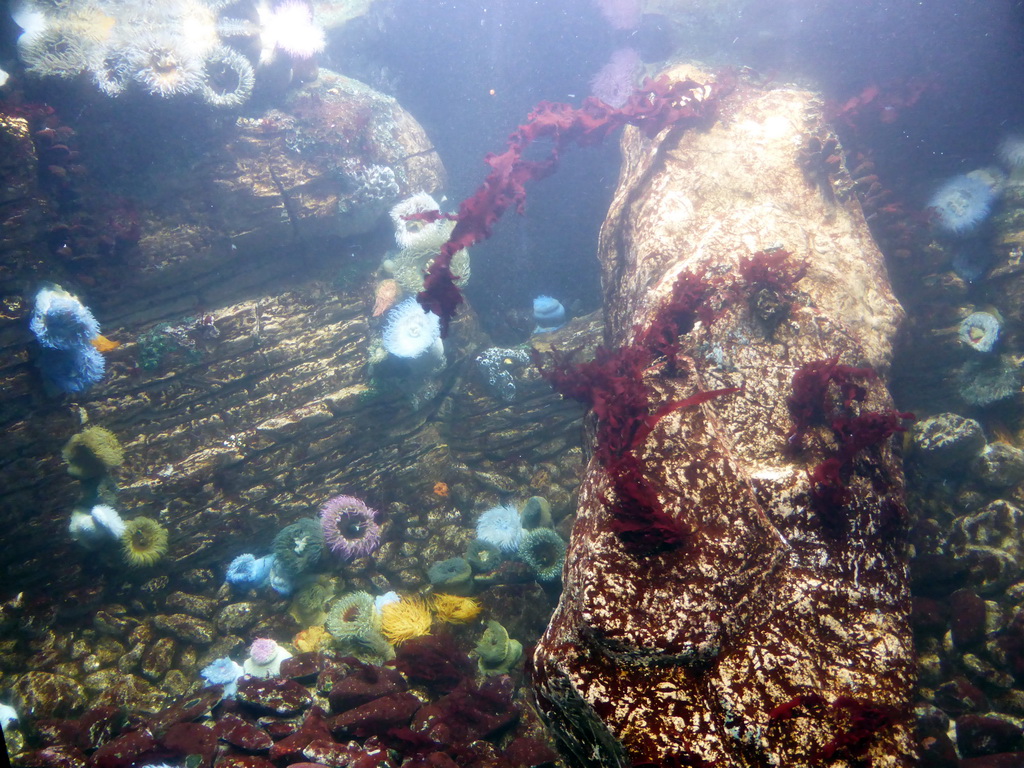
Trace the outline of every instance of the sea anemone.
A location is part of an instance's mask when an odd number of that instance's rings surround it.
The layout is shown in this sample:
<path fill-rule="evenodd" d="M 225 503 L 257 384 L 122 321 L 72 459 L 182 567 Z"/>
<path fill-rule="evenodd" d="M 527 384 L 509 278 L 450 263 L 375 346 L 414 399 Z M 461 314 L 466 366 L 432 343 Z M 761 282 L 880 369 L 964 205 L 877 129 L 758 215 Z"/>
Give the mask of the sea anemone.
<path fill-rule="evenodd" d="M 39 76 L 50 77 L 73 78 L 87 69 L 92 46 L 62 23 L 47 19 L 43 29 L 30 37 L 24 34 L 18 39 L 18 51 L 27 71 Z"/>
<path fill-rule="evenodd" d="M 16 723 L 20 720 L 17 712 L 11 705 L 0 703 L 0 730 L 6 731 L 10 730 L 11 725 Z"/>
<path fill-rule="evenodd" d="M 155 520 L 147 517 L 136 517 L 126 522 L 122 542 L 125 559 L 130 566 L 137 567 L 151 566 L 160 560 L 166 552 L 168 547 L 168 537 L 166 529 Z"/>
<path fill-rule="evenodd" d="M 234 558 L 227 568 L 226 582 L 236 587 L 243 589 L 257 588 L 263 586 L 268 582 L 275 557 L 273 555 L 257 559 L 253 554 L 245 553 Z"/>
<path fill-rule="evenodd" d="M 549 528 L 537 528 L 525 531 L 518 552 L 519 558 L 530 567 L 536 579 L 541 582 L 554 582 L 561 578 L 562 569 L 565 561 L 566 545 L 563 539 L 553 530 Z"/>
<path fill-rule="evenodd" d="M 79 299 L 58 286 L 41 288 L 35 296 L 33 312 L 28 325 L 42 347 L 60 350 L 90 349 L 89 340 L 100 333 L 100 326 L 88 308 L 83 305 Z"/>
<path fill-rule="evenodd" d="M 67 470 L 70 475 L 79 479 L 91 479 L 105 476 L 111 469 L 121 466 L 124 460 L 124 454 L 121 444 L 114 433 L 103 427 L 91 426 L 72 436 L 63 447 L 62 456 L 67 466 Z"/>
<path fill-rule="evenodd" d="M 428 579 L 433 587 L 448 593 L 459 595 L 468 595 L 473 589 L 473 573 L 470 565 L 464 558 L 458 557 L 436 562 L 428 568 Z"/>
<path fill-rule="evenodd" d="M 279 676 L 281 663 L 293 655 L 270 638 L 257 638 L 250 646 L 249 655 L 243 664 L 243 670 L 247 674 L 262 678 Z"/>
<path fill-rule="evenodd" d="M 536 325 L 533 334 L 554 332 L 565 325 L 566 315 L 564 307 L 557 299 L 542 294 L 533 300 L 533 318 Z"/>
<path fill-rule="evenodd" d="M 996 198 L 996 191 L 984 179 L 974 175 L 968 174 L 956 176 L 946 181 L 933 195 L 928 204 L 928 208 L 934 212 L 935 222 L 940 229 L 955 235 L 965 235 L 977 228 L 988 217 Z"/>
<path fill-rule="evenodd" d="M 522 644 L 510 638 L 507 631 L 499 622 L 491 620 L 487 622 L 486 627 L 474 650 L 479 658 L 478 667 L 484 674 L 489 675 L 508 674 L 511 669 L 518 661 L 522 655 Z"/>
<path fill-rule="evenodd" d="M 327 600 L 332 596 L 332 590 L 327 584 L 321 581 L 312 581 L 303 585 L 296 593 L 289 608 L 289 614 L 302 626 L 314 625 L 323 622 L 326 617 L 324 611 Z"/>
<path fill-rule="evenodd" d="M 492 544 L 505 553 L 515 553 L 518 549 L 523 533 L 519 512 L 514 506 L 498 506 L 484 512 L 477 521 L 476 528 L 477 538 Z"/>
<path fill-rule="evenodd" d="M 503 557 L 499 548 L 490 542 L 475 538 L 468 546 L 464 557 L 470 565 L 474 573 L 489 573 L 495 570 L 502 561 Z"/>
<path fill-rule="evenodd" d="M 308 59 L 322 51 L 326 45 L 325 31 L 315 23 L 310 5 L 303 0 L 285 0 L 274 8 L 266 1 L 257 6 L 260 30 L 260 64 L 270 63 L 278 50 L 298 59 Z"/>
<path fill-rule="evenodd" d="M 88 549 L 92 549 L 103 543 L 108 537 L 107 533 L 99 526 L 94 518 L 87 512 L 77 509 L 72 511 L 68 528 L 71 539 L 80 545 Z"/>
<path fill-rule="evenodd" d="M 974 312 L 964 319 L 959 326 L 958 334 L 959 338 L 964 344 L 977 351 L 985 353 L 990 352 L 994 349 L 999 339 L 1002 323 L 998 317 L 988 312 Z"/>
<path fill-rule="evenodd" d="M 333 606 L 327 617 L 326 626 L 341 650 L 350 652 L 359 658 L 379 663 L 393 656 L 393 650 L 381 631 L 381 618 L 374 605 L 374 599 L 368 592 L 358 591 L 343 595 Z"/>
<path fill-rule="evenodd" d="M 145 86 L 150 93 L 165 98 L 187 94 L 199 90 L 204 81 L 202 60 L 187 55 L 180 50 L 167 44 L 152 44 L 139 49 L 130 61 L 134 79 Z"/>
<path fill-rule="evenodd" d="M 591 92 L 604 103 L 617 109 L 623 107 L 635 90 L 637 75 L 641 72 L 643 65 L 640 56 L 634 48 L 621 48 L 613 52 L 609 60 L 594 76 L 591 81 Z"/>
<path fill-rule="evenodd" d="M 439 205 L 435 199 L 425 192 L 420 192 L 399 202 L 390 209 L 390 216 L 394 227 L 396 241 L 399 247 L 405 249 L 425 239 L 432 239 L 434 235 L 447 231 L 446 222 L 440 219 L 430 223 L 415 219 L 409 220 L 404 217 L 419 213 L 439 210 Z"/>
<path fill-rule="evenodd" d="M 208 686 L 220 685 L 224 686 L 223 698 L 233 699 L 237 692 L 237 681 L 244 673 L 243 667 L 228 657 L 222 657 L 215 660 L 202 669 L 200 673 Z"/>
<path fill-rule="evenodd" d="M 126 524 L 114 508 L 105 504 L 97 504 L 92 507 L 90 511 L 90 515 L 100 529 L 105 532 L 108 537 L 115 539 L 119 539 L 123 537 L 126 529 Z"/>
<path fill-rule="evenodd" d="M 293 637 L 292 643 L 300 653 L 314 652 L 324 650 L 327 646 L 331 637 L 324 626 L 320 625 L 315 625 L 302 630 Z"/>
<path fill-rule="evenodd" d="M 283 596 L 289 596 L 294 592 L 295 586 L 294 576 L 282 567 L 276 556 L 272 556 L 272 562 L 268 579 L 268 584 L 274 591 Z"/>
<path fill-rule="evenodd" d="M 239 53 L 229 48 L 221 46 L 217 48 L 206 57 L 203 66 L 203 82 L 201 93 L 205 101 L 214 106 L 228 108 L 240 106 L 250 97 L 255 84 L 255 73 L 249 61 Z"/>
<path fill-rule="evenodd" d="M 1018 133 L 1006 136 L 1000 143 L 998 149 L 998 154 L 1000 158 L 1011 170 L 1015 169 L 1024 168 L 1024 134 Z"/>
<path fill-rule="evenodd" d="M 475 619 L 482 610 L 481 605 L 474 599 L 469 597 L 438 593 L 434 593 L 430 605 L 439 621 L 447 623 L 468 623 Z"/>
<path fill-rule="evenodd" d="M 521 524 L 524 529 L 531 529 L 543 527 L 550 527 L 552 524 L 552 518 L 550 504 L 544 497 L 534 496 L 529 498 L 520 513 L 520 518 Z"/>
<path fill-rule="evenodd" d="M 292 576 L 296 576 L 309 569 L 319 561 L 324 545 L 324 533 L 318 521 L 311 519 L 304 519 L 283 528 L 274 539 L 272 546 L 278 566 L 282 572 Z"/>
<path fill-rule="evenodd" d="M 341 495 L 332 498 L 326 502 L 320 511 L 320 521 L 324 537 L 330 549 L 345 561 L 369 555 L 380 546 L 381 527 L 375 520 L 377 513 L 356 497 Z"/>
<path fill-rule="evenodd" d="M 419 358 L 440 341 L 440 319 L 435 313 L 424 310 L 415 297 L 410 297 L 389 310 L 386 316 L 386 324 L 383 330 L 383 344 L 388 353 L 396 357 L 411 359 Z"/>
<path fill-rule="evenodd" d="M 385 638 L 392 644 L 399 644 L 413 638 L 429 635 L 432 621 L 430 610 L 424 600 L 418 597 L 406 596 L 395 602 L 390 603 L 384 606 L 381 611 L 381 630 Z"/>
<path fill-rule="evenodd" d="M 58 391 L 73 394 L 83 392 L 102 380 L 105 373 L 105 361 L 101 353 L 90 345 L 84 347 L 68 350 L 44 348 L 41 352 L 37 364 L 46 383 Z"/>
<path fill-rule="evenodd" d="M 394 591 L 389 591 L 374 598 L 374 604 L 375 610 L 379 613 L 385 606 L 398 601 L 402 598 Z"/>

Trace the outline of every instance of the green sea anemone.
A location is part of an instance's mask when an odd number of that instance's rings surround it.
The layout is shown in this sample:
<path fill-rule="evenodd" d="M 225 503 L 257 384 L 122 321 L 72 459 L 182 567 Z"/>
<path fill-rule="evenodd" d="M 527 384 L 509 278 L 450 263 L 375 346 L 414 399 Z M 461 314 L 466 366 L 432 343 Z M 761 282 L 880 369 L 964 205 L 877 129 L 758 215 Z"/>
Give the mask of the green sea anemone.
<path fill-rule="evenodd" d="M 465 554 L 465 558 L 474 573 L 489 573 L 495 570 L 503 558 L 499 549 L 494 545 L 481 539 L 475 539 L 469 545 Z"/>
<path fill-rule="evenodd" d="M 452 558 L 434 563 L 428 570 L 428 578 L 435 590 L 450 594 L 464 596 L 470 594 L 473 589 L 473 572 L 469 563 L 464 558 Z"/>
<path fill-rule="evenodd" d="M 123 534 L 121 538 L 124 556 L 127 563 L 134 567 L 140 567 L 151 566 L 160 560 L 167 551 L 168 547 L 168 537 L 166 529 L 156 521 L 147 517 L 136 517 L 126 522 Z"/>
<path fill-rule="evenodd" d="M 550 503 L 543 497 L 537 496 L 529 498 L 520 513 L 521 524 L 523 528 L 529 530 L 544 527 L 550 527 L 552 524 L 552 519 Z"/>
<path fill-rule="evenodd" d="M 478 667 L 483 674 L 490 675 L 507 674 L 522 656 L 522 646 L 520 642 L 510 638 L 507 631 L 499 622 L 492 620 L 487 622 L 486 627 L 474 650 L 479 659 Z"/>
<path fill-rule="evenodd" d="M 518 557 L 531 568 L 536 579 L 541 582 L 553 582 L 560 579 L 563 566 L 565 561 L 566 545 L 563 539 L 551 528 L 536 528 L 525 531 L 521 542 Z"/>
<path fill-rule="evenodd" d="M 319 561 L 324 547 L 324 536 L 319 522 L 312 519 L 302 519 L 282 529 L 273 540 L 272 550 L 276 557 L 278 566 L 289 576 L 296 576 L 309 569 Z"/>
<path fill-rule="evenodd" d="M 335 640 L 335 645 L 339 650 L 371 663 L 382 663 L 393 656 L 393 649 L 382 634 L 380 617 L 375 607 L 373 596 L 364 591 L 349 592 L 334 603 L 326 619 L 326 628 Z"/>
<path fill-rule="evenodd" d="M 102 427 L 88 427 L 71 437 L 65 445 L 62 452 L 63 458 L 67 465 L 69 474 L 79 479 L 96 479 L 108 474 L 111 469 L 123 465 L 124 455 L 122 447 L 116 436 L 109 430 Z"/>

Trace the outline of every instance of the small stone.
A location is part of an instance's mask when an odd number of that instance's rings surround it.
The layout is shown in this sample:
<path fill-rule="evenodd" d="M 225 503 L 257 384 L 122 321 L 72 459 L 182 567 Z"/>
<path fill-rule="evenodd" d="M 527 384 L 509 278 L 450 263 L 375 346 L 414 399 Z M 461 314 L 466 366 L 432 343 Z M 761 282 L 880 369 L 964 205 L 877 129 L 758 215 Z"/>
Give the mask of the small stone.
<path fill-rule="evenodd" d="M 170 669 L 160 685 L 162 689 L 174 697 L 184 697 L 194 693 L 201 687 L 201 680 L 188 676 L 179 669 Z"/>
<path fill-rule="evenodd" d="M 960 649 L 965 649 L 984 640 L 986 620 L 986 606 L 984 601 L 974 592 L 965 589 L 956 591 L 950 598 L 950 608 L 951 614 L 950 627 L 953 643 Z"/>
<path fill-rule="evenodd" d="M 116 668 L 119 672 L 128 673 L 135 671 L 138 667 L 145 652 L 145 644 L 139 643 L 130 648 L 126 653 L 117 660 Z"/>
<path fill-rule="evenodd" d="M 97 631 L 116 637 L 124 638 L 128 636 L 136 626 L 137 622 L 124 616 L 118 616 L 107 610 L 100 610 L 94 615 L 93 624 Z"/>
<path fill-rule="evenodd" d="M 312 701 L 311 695 L 305 687 L 291 679 L 278 677 L 279 678 L 256 678 L 240 682 L 236 698 L 239 702 L 280 715 L 289 715 L 297 713 L 308 707 Z"/>
<path fill-rule="evenodd" d="M 82 673 L 89 674 L 95 672 L 101 669 L 103 665 L 98 657 L 94 654 L 88 654 L 82 661 Z"/>
<path fill-rule="evenodd" d="M 959 564 L 969 569 L 969 583 L 981 592 L 989 592 L 999 590 L 1019 579 L 1024 571 L 1024 541 L 1019 533 L 1024 527 L 1024 512 L 1019 507 L 1004 500 L 996 500 L 979 510 L 959 517 L 954 520 L 946 542 L 946 550 Z"/>
<path fill-rule="evenodd" d="M 82 747 L 91 750 L 95 750 L 119 735 L 126 723 L 125 713 L 117 707 L 109 706 L 93 707 L 78 720 L 79 735 L 79 742 Z"/>
<path fill-rule="evenodd" d="M 165 607 L 169 609 L 175 609 L 192 616 L 199 618 L 208 619 L 212 618 L 217 608 L 217 601 L 203 596 L 177 591 L 170 594 L 165 602 Z"/>
<path fill-rule="evenodd" d="M 158 713 L 151 721 L 151 727 L 158 731 L 162 731 L 177 723 L 192 721 L 208 714 L 221 701 L 222 693 L 220 686 L 201 690 L 189 697 L 175 702 Z"/>
<path fill-rule="evenodd" d="M 351 763 L 354 751 L 351 744 L 342 744 L 329 739 L 317 739 L 312 741 L 304 748 L 302 753 L 304 757 L 313 762 L 334 768 L 343 768 Z"/>
<path fill-rule="evenodd" d="M 253 752 L 268 751 L 273 744 L 273 739 L 266 733 L 254 725 L 233 714 L 226 714 L 220 718 L 215 727 L 218 737 L 222 740 L 238 748 Z"/>
<path fill-rule="evenodd" d="M 917 457 L 921 463 L 933 470 L 940 470 L 968 464 L 980 453 L 986 443 L 983 428 L 979 422 L 953 413 L 943 413 L 922 420 L 912 428 L 911 433 Z"/>
<path fill-rule="evenodd" d="M 124 655 L 126 651 L 126 647 L 123 643 L 112 637 L 106 636 L 97 638 L 94 648 L 94 652 L 102 667 L 114 665 L 120 657 Z"/>
<path fill-rule="evenodd" d="M 355 668 L 350 674 L 332 684 L 328 697 L 332 711 L 341 713 L 382 697 L 407 690 L 408 686 L 403 676 L 395 669 L 384 667 L 367 667 Z"/>
<path fill-rule="evenodd" d="M 239 632 L 249 627 L 259 619 L 261 614 L 260 605 L 254 602 L 241 602 L 227 605 L 218 613 L 215 622 L 218 629 L 223 633 L 234 633 Z"/>
<path fill-rule="evenodd" d="M 162 679 L 170 668 L 173 661 L 176 645 L 175 639 L 168 637 L 163 637 L 151 646 L 144 655 L 141 664 L 141 674 L 150 681 L 156 682 Z"/>
<path fill-rule="evenodd" d="M 1000 489 L 1012 487 L 1024 481 L 1024 451 L 1009 444 L 997 442 L 987 445 L 973 463 L 971 469 L 983 483 L 991 487 Z"/>
<path fill-rule="evenodd" d="M 213 625 L 206 621 L 186 614 L 172 614 L 170 615 L 156 615 L 153 620 L 154 626 L 159 630 L 172 635 L 180 641 L 205 645 L 213 641 L 215 636 L 215 631 Z"/>
<path fill-rule="evenodd" d="M 961 756 L 965 758 L 978 757 L 1017 750 L 1024 747 L 1024 733 L 1018 725 L 1002 717 L 965 714 L 956 719 L 956 743 Z"/>
<path fill-rule="evenodd" d="M 78 714 L 85 707 L 86 697 L 82 686 L 70 677 L 39 671 L 31 671 L 18 678 L 13 687 L 13 706 L 20 712 L 38 718 L 64 717 Z"/>

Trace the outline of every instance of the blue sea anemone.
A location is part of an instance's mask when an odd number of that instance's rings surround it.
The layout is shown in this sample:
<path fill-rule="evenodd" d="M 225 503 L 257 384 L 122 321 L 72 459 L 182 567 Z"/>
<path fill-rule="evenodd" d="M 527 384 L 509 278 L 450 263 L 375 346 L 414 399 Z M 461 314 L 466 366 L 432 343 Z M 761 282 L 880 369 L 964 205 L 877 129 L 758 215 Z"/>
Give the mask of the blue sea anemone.
<path fill-rule="evenodd" d="M 396 357 L 412 359 L 421 357 L 440 341 L 440 318 L 435 314 L 424 310 L 414 296 L 400 303 L 388 312 L 383 333 L 383 344 L 388 353 Z"/>
<path fill-rule="evenodd" d="M 987 353 L 993 350 L 999 339 L 1002 324 L 999 318 L 988 312 L 974 312 L 961 322 L 958 333 L 960 340 L 966 345 L 979 352 Z"/>
<path fill-rule="evenodd" d="M 70 350 L 88 347 L 90 340 L 99 335 L 100 327 L 92 313 L 74 296 L 59 287 L 44 287 L 36 294 L 33 312 L 30 319 L 29 327 L 41 345 L 46 348 L 62 350 Z"/>
<path fill-rule="evenodd" d="M 275 558 L 272 555 L 257 559 L 254 555 L 247 553 L 235 558 L 228 567 L 226 578 L 227 583 L 242 589 L 258 588 L 265 585 L 268 581 Z"/>
<path fill-rule="evenodd" d="M 523 530 L 518 510 L 513 506 L 499 506 L 484 512 L 477 521 L 476 528 L 477 538 L 493 545 L 503 552 L 512 554 L 518 550 L 523 534 Z"/>
<path fill-rule="evenodd" d="M 201 670 L 201 675 L 208 686 L 219 685 L 224 686 L 223 698 L 233 699 L 237 692 L 237 681 L 244 673 L 243 667 L 228 657 L 220 657 Z"/>
<path fill-rule="evenodd" d="M 533 316 L 537 326 L 533 332 L 538 333 L 552 332 L 559 329 L 565 324 L 566 316 L 564 307 L 557 299 L 542 294 L 533 300 Z"/>
<path fill-rule="evenodd" d="M 46 382 L 58 391 L 72 394 L 82 392 L 102 380 L 105 372 L 105 359 L 91 344 L 79 348 L 66 350 L 62 349 L 44 348 L 38 359 L 38 366 Z"/>
<path fill-rule="evenodd" d="M 957 235 L 964 235 L 975 229 L 988 217 L 996 198 L 996 189 L 979 175 L 966 174 L 956 176 L 946 181 L 933 195 L 927 206 L 934 211 L 937 226 L 947 232 Z"/>
<path fill-rule="evenodd" d="M 268 583 L 277 593 L 283 596 L 289 596 L 295 591 L 295 583 L 292 576 L 282 565 L 275 556 L 270 570 Z"/>

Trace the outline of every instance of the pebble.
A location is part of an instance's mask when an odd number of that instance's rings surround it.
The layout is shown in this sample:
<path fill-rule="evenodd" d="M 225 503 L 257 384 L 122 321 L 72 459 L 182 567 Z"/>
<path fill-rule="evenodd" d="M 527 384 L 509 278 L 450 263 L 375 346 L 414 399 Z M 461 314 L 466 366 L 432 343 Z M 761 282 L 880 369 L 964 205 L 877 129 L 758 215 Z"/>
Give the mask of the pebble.
<path fill-rule="evenodd" d="M 217 608 L 217 601 L 213 599 L 180 591 L 169 594 L 164 605 L 169 609 L 176 609 L 197 618 L 210 619 L 214 614 Z"/>
<path fill-rule="evenodd" d="M 172 664 L 176 647 L 175 639 L 168 637 L 163 637 L 151 646 L 146 652 L 142 659 L 141 666 L 141 674 L 149 680 L 155 682 L 160 680 L 166 675 Z"/>
<path fill-rule="evenodd" d="M 215 634 L 214 627 L 207 621 L 185 614 L 171 614 L 154 616 L 153 623 L 158 630 L 167 633 L 184 642 L 207 645 L 214 640 Z"/>
<path fill-rule="evenodd" d="M 227 605 L 218 613 L 215 622 L 218 629 L 223 633 L 228 634 L 241 631 L 252 625 L 260 616 L 259 604 L 252 602 L 241 602 Z"/>

